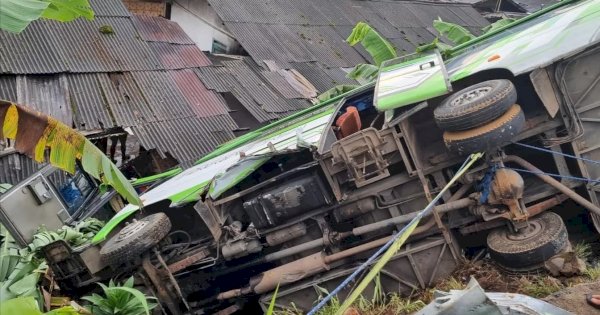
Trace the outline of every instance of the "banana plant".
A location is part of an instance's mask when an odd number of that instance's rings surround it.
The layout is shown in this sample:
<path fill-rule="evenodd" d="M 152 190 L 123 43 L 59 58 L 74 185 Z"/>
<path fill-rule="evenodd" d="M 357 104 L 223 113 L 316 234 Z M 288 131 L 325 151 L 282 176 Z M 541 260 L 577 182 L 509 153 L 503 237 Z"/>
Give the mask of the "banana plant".
<path fill-rule="evenodd" d="M 71 21 L 79 17 L 83 17 L 89 20 L 94 19 L 94 13 L 91 8 L 88 0 L 0 0 L 0 30 L 4 30 L 14 33 L 19 33 L 28 26 L 31 22 L 40 18 L 50 19 L 65 22 Z"/>
<path fill-rule="evenodd" d="M 141 206 L 141 201 L 137 193 L 131 184 L 110 159 L 92 143 L 80 133 L 57 120 L 27 107 L 9 102 L 0 100 L 0 139 L 7 138 L 15 140 L 15 150 L 32 158 L 38 162 L 45 162 L 46 149 L 49 149 L 49 163 L 70 173 L 75 173 L 76 161 L 80 161 L 84 171 L 101 182 L 102 184 L 111 186 L 131 204 Z"/>
<path fill-rule="evenodd" d="M 396 51 L 393 45 L 382 36 L 373 28 L 365 22 L 358 22 L 346 40 L 350 46 L 354 46 L 359 43 L 360 43 L 371 56 L 373 60 L 374 64 L 360 64 L 354 67 L 354 69 L 346 75 L 352 79 L 361 79 L 367 81 L 373 80 L 378 74 L 381 63 L 387 60 L 398 57 Z"/>

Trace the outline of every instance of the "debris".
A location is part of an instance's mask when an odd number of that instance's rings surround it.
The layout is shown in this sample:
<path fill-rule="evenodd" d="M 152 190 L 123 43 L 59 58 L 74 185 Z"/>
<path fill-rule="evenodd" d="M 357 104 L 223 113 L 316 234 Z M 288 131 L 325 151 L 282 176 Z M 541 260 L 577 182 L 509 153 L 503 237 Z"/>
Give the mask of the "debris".
<path fill-rule="evenodd" d="M 587 269 L 585 261 L 580 258 L 573 251 L 569 251 L 571 252 L 562 253 L 555 256 L 544 263 L 544 267 L 554 276 L 565 276 L 570 277 L 576 275 L 580 275 L 584 274 Z"/>
<path fill-rule="evenodd" d="M 475 279 L 471 278 L 470 282 L 464 290 L 451 290 L 447 292 L 436 291 L 434 294 L 434 300 L 415 315 L 431 315 L 470 314 L 474 315 L 479 314 L 493 315 L 542 314 L 567 315 L 571 313 L 543 301 L 520 294 L 506 293 L 486 293 Z"/>

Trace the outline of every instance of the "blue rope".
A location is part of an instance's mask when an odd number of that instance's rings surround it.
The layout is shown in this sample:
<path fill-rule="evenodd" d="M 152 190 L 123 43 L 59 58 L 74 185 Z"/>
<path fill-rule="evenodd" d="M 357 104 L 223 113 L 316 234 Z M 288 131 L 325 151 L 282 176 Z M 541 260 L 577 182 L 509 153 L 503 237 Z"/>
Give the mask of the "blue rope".
<path fill-rule="evenodd" d="M 438 194 L 429 204 L 426 208 L 421 211 L 416 217 L 407 224 L 386 243 L 381 247 L 352 273 L 314 307 L 306 315 L 313 315 L 324 306 L 345 287 L 352 281 L 386 250 L 404 233 L 409 226 L 415 222 L 417 222 L 431 211 L 442 196 L 442 194 Z M 458 173 L 466 166 L 470 158 L 467 158 L 460 167 Z"/>
<path fill-rule="evenodd" d="M 478 187 L 481 192 L 480 201 L 481 204 L 486 204 L 491 190 L 491 184 L 494 178 L 497 167 L 496 163 L 495 165 L 494 163 L 488 170 L 479 184 Z"/>
<path fill-rule="evenodd" d="M 556 152 L 548 149 L 538 147 L 522 143 L 516 142 L 514 144 L 524 147 L 549 153 L 562 156 L 571 158 L 595 164 L 599 164 L 600 166 L 600 161 L 593 160 L 581 157 L 577 157 L 577 156 L 564 153 L 560 152 Z"/>
<path fill-rule="evenodd" d="M 529 171 L 529 170 L 514 168 L 504 166 L 504 167 L 501 168 L 510 169 L 519 172 L 534 174 L 539 175 L 545 175 L 558 178 L 562 178 L 580 181 L 588 182 L 598 184 L 600 184 L 600 180 L 591 179 L 582 177 L 571 176 L 567 175 L 562 175 L 550 173 L 542 172 Z"/>

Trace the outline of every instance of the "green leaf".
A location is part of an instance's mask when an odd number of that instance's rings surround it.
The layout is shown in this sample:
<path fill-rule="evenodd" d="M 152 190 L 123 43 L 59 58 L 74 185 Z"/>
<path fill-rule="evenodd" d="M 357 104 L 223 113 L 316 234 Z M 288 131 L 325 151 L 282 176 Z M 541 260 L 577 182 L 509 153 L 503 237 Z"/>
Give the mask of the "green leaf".
<path fill-rule="evenodd" d="M 318 96 L 317 98 L 320 102 L 324 102 L 325 101 L 335 97 L 359 87 L 358 85 L 339 85 L 332 88 L 330 89 Z"/>
<path fill-rule="evenodd" d="M 352 71 L 350 71 L 347 75 L 348 78 L 356 80 L 371 81 L 376 78 L 379 72 L 379 67 L 369 64 L 359 64 L 354 67 Z"/>
<path fill-rule="evenodd" d="M 49 5 L 49 2 L 38 0 L 0 0 L 0 30 L 5 30 L 14 33 L 19 33 L 28 26 L 30 22 L 39 18 Z"/>
<path fill-rule="evenodd" d="M 24 297 L 20 298 L 16 298 L 4 301 L 5 302 L 0 303 L 0 314 L 29 315 L 42 315 L 42 313 L 39 309 L 35 298 L 31 297 Z"/>
<path fill-rule="evenodd" d="M 391 43 L 390 43 L 378 33 L 369 25 L 363 22 L 358 22 L 352 31 L 352 32 L 346 40 L 351 46 L 353 46 L 360 42 L 367 51 L 372 56 L 374 63 L 378 66 L 385 61 L 397 57 L 396 51 Z"/>
<path fill-rule="evenodd" d="M 70 306 L 66 306 L 58 309 L 53 310 L 49 312 L 44 313 L 44 315 L 80 315 L 80 314 L 74 307 Z"/>
<path fill-rule="evenodd" d="M 88 0 L 50 0 L 50 3 L 46 10 L 43 11 L 41 17 L 59 21 L 64 22 L 68 22 L 76 19 L 80 17 L 83 17 L 91 21 L 94 17 L 94 13 L 90 6 Z"/>
<path fill-rule="evenodd" d="M 279 287 L 279 283 L 278 283 L 271 299 L 266 315 L 273 315 L 274 311 L 275 303 L 278 292 Z"/>
<path fill-rule="evenodd" d="M 470 40 L 476 37 L 470 33 L 467 29 L 459 25 L 447 22 L 442 21 L 440 17 L 439 19 L 433 21 L 433 26 L 441 35 L 446 37 L 452 42 L 456 45 L 459 45 Z"/>
<path fill-rule="evenodd" d="M 482 29 L 482 32 L 485 33 L 496 31 L 496 30 L 512 23 L 515 21 L 516 21 L 516 19 L 510 18 L 503 18 L 489 25 Z"/>
<path fill-rule="evenodd" d="M 84 17 L 87 19 L 94 19 L 94 13 L 89 4 L 88 0 L 0 0 L 0 30 L 5 30 L 14 33 L 19 33 L 24 29 L 33 21 L 41 17 L 60 21 L 64 22 L 73 20 L 79 17 Z"/>
<path fill-rule="evenodd" d="M 136 299 L 138 300 L 143 307 L 144 310 L 146 315 L 150 315 L 150 310 L 146 297 L 143 293 L 136 289 L 125 287 L 110 287 L 106 289 L 110 292 L 116 292 L 121 291 L 129 293 Z"/>

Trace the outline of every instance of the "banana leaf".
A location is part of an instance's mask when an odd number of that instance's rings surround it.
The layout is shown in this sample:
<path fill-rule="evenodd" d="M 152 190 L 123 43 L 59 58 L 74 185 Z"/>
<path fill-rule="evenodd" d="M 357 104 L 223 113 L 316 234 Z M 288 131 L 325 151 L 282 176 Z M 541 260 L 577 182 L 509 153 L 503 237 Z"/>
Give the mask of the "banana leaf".
<path fill-rule="evenodd" d="M 347 75 L 348 78 L 356 80 L 361 80 L 367 82 L 371 81 L 376 78 L 379 72 L 379 67 L 369 64 L 357 64 Z"/>
<path fill-rule="evenodd" d="M 321 102 L 323 102 L 352 90 L 359 87 L 358 85 L 338 85 L 326 91 L 318 96 L 317 99 Z"/>
<path fill-rule="evenodd" d="M 459 45 L 475 38 L 476 37 L 472 34 L 465 28 L 459 25 L 443 21 L 439 18 L 433 21 L 433 25 L 436 30 L 443 36 L 445 36 L 456 45 Z"/>
<path fill-rule="evenodd" d="M 86 138 L 76 131 L 55 119 L 24 106 L 5 101 L 0 101 L 0 138 L 6 137 L 15 140 L 15 149 L 39 162 L 44 162 L 46 148 L 50 149 L 50 156 L 49 161 L 52 165 L 71 173 L 75 172 L 76 161 L 80 160 L 84 171 L 100 181 L 104 185 L 110 185 L 131 204 L 141 206 L 141 201 L 137 193 L 131 184 L 120 171 L 114 163 Z"/>
<path fill-rule="evenodd" d="M 73 20 L 79 17 L 84 17 L 90 20 L 94 18 L 94 13 L 89 4 L 88 0 L 0 0 L 0 30 L 5 30 L 14 33 L 19 33 L 24 29 L 33 21 L 41 17 L 60 21 L 64 22 Z"/>
<path fill-rule="evenodd" d="M 21 298 L 16 298 L 4 301 L 5 302 L 0 303 L 0 314 L 29 315 L 42 315 L 42 312 L 40 311 L 36 301 L 33 297 L 25 297 Z"/>
<path fill-rule="evenodd" d="M 496 30 L 506 26 L 516 21 L 516 19 L 510 18 L 503 18 L 489 25 L 482 29 L 482 32 L 485 33 L 496 31 Z"/>
<path fill-rule="evenodd" d="M 346 40 L 351 46 L 361 43 L 362 45 L 372 57 L 375 65 L 379 66 L 384 61 L 397 57 L 396 51 L 392 44 L 383 37 L 374 29 L 369 24 L 359 21 L 353 29 L 352 32 Z"/>

